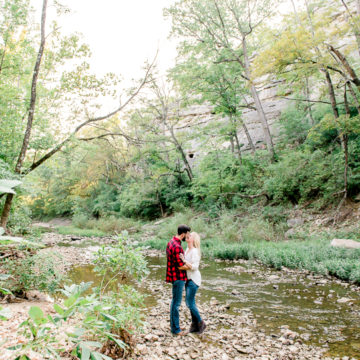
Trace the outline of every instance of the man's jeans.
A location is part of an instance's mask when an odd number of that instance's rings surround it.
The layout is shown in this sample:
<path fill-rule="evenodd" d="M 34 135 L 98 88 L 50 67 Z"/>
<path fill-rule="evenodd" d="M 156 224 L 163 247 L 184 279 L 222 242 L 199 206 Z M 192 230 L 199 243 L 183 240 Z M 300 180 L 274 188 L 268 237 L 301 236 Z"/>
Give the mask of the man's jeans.
<path fill-rule="evenodd" d="M 174 335 L 182 331 L 181 330 L 179 324 L 179 308 L 181 304 L 184 286 L 185 285 L 185 281 L 181 280 L 176 280 L 172 285 L 172 300 L 170 310 L 170 321 L 171 331 Z"/>
<path fill-rule="evenodd" d="M 190 311 L 191 312 L 192 322 L 196 324 L 200 323 L 202 320 L 198 310 L 196 306 L 195 300 L 195 296 L 199 286 L 195 284 L 192 280 L 188 280 L 185 285 L 186 291 L 186 304 Z"/>

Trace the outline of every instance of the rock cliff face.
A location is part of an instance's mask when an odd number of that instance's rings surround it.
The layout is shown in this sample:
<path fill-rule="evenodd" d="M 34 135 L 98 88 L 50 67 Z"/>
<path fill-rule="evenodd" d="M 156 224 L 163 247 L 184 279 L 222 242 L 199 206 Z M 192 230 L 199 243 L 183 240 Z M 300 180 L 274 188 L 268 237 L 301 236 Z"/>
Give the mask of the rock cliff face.
<path fill-rule="evenodd" d="M 273 139 L 275 143 L 278 136 L 278 129 L 276 123 L 282 111 L 289 105 L 289 101 L 278 97 L 277 93 L 279 82 L 268 82 L 263 86 L 258 88 L 259 92 L 268 121 Z M 183 119 L 181 122 L 181 129 L 188 126 L 190 130 L 193 123 L 201 124 L 206 124 L 218 117 L 213 110 L 213 106 L 209 105 L 196 105 L 190 107 L 181 113 Z M 249 109 L 243 109 L 243 120 L 248 129 L 253 142 L 256 148 L 266 148 L 263 131 L 257 111 Z M 242 151 L 249 151 L 250 149 L 247 138 L 244 131 L 241 126 L 239 126 L 238 135 Z M 199 142 L 193 141 L 191 145 L 187 150 L 188 154 L 192 154 L 193 158 L 197 157 L 197 153 L 201 152 Z M 247 100 L 250 105 L 254 106 L 253 99 L 249 97 Z M 218 121 L 226 121 L 226 118 L 218 118 Z M 231 146 L 227 143 L 224 143 L 223 146 Z"/>

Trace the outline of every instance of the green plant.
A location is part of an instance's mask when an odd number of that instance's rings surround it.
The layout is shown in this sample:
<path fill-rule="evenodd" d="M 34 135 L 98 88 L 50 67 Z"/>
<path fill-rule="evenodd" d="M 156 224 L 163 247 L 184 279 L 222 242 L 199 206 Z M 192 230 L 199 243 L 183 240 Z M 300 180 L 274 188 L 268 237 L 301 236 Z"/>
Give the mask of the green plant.
<path fill-rule="evenodd" d="M 241 227 L 239 219 L 235 215 L 234 213 L 228 211 L 222 213 L 219 218 L 216 224 L 217 226 L 213 226 L 212 228 L 215 233 L 211 234 L 216 236 L 220 241 L 225 242 L 234 242 L 241 241 L 242 239 Z M 219 232 L 219 236 L 216 232 L 217 229 Z"/>
<path fill-rule="evenodd" d="M 128 233 L 124 232 L 119 238 L 118 244 L 112 247 L 103 247 L 96 255 L 95 264 L 95 272 L 103 277 L 99 287 L 92 288 L 89 294 L 91 283 L 65 285 L 61 291 L 65 298 L 61 304 L 54 304 L 55 316 L 45 315 L 40 308 L 30 308 L 29 317 L 22 325 L 28 341 L 11 349 L 19 351 L 18 359 L 28 359 L 27 354 L 30 349 L 40 354 L 57 358 L 64 349 L 56 346 L 60 329 L 66 328 L 69 320 L 76 321 L 76 329 L 66 334 L 73 345 L 70 351 L 71 355 L 80 359 L 105 360 L 122 357 L 131 351 L 133 343 L 131 335 L 134 330 L 142 326 L 142 317 L 139 310 L 143 303 L 143 296 L 131 286 L 122 283 L 122 279 L 127 278 L 137 281 L 147 274 L 146 262 L 139 250 L 125 245 Z"/>
<path fill-rule="evenodd" d="M 74 235 L 88 237 L 101 237 L 107 235 L 104 231 L 96 229 L 80 228 L 78 228 L 74 226 L 59 226 L 55 228 L 57 230 L 59 234 L 66 235 Z"/>
<path fill-rule="evenodd" d="M 248 241 L 253 242 L 266 240 L 269 241 L 275 241 L 277 238 L 277 233 L 276 235 L 273 227 L 268 221 L 259 219 L 251 219 L 242 230 L 241 233 L 243 241 Z"/>
<path fill-rule="evenodd" d="M 125 245 L 128 239 L 128 234 L 125 230 L 118 238 L 118 242 L 115 246 L 109 247 L 103 246 L 98 251 L 94 260 L 95 267 L 94 271 L 102 277 L 101 286 L 100 284 L 99 291 L 100 295 L 103 295 L 112 285 L 117 283 L 119 277 L 124 278 L 129 277 L 129 276 L 137 280 L 142 278 L 148 274 L 147 264 L 141 253 L 139 248 L 134 249 L 129 247 L 129 245 Z"/>
<path fill-rule="evenodd" d="M 9 320 L 11 318 L 12 314 L 10 310 L 2 307 L 1 305 L 0 307 L 0 320 L 4 320 L 2 321 Z M 1 292 L 1 287 L 0 290 Z"/>
<path fill-rule="evenodd" d="M 31 360 L 27 354 L 30 350 L 41 353 L 53 359 L 61 359 L 58 353 L 62 350 L 54 347 L 57 342 L 55 331 L 56 322 L 50 315 L 46 316 L 40 307 L 32 306 L 29 310 L 29 317 L 23 322 L 19 326 L 22 331 L 20 331 L 29 341 L 9 348 L 11 350 L 15 350 L 15 360 Z"/>
<path fill-rule="evenodd" d="M 3 282 L 3 286 L 9 289 L 16 294 L 20 294 L 30 290 L 34 290 L 45 291 L 53 294 L 58 288 L 63 278 L 62 272 L 58 270 L 56 265 L 59 260 L 59 256 L 47 253 L 35 253 L 35 254 L 24 252 L 23 253 L 24 258 L 16 259 L 7 259 L 4 264 L 4 267 L 10 276 Z"/>
<path fill-rule="evenodd" d="M 0 179 L 0 197 L 4 194 L 16 194 L 16 193 L 13 189 L 13 188 L 18 186 L 23 182 L 16 180 L 14 180 Z"/>

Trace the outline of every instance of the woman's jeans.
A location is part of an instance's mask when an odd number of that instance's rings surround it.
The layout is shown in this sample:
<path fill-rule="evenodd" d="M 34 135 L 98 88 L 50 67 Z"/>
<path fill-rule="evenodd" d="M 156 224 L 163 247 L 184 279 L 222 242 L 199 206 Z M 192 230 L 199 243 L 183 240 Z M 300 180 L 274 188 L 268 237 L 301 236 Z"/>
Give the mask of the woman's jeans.
<path fill-rule="evenodd" d="M 172 285 L 172 300 L 170 310 L 170 321 L 171 331 L 174 335 L 182 331 L 181 330 L 179 324 L 179 308 L 181 304 L 183 291 L 185 283 L 185 281 L 181 280 L 176 280 Z"/>
<path fill-rule="evenodd" d="M 195 300 L 195 296 L 199 286 L 195 284 L 192 280 L 188 280 L 186 283 L 185 287 L 186 291 L 186 304 L 190 311 L 191 312 L 192 322 L 196 324 L 200 323 L 202 320 L 198 310 L 196 306 Z"/>

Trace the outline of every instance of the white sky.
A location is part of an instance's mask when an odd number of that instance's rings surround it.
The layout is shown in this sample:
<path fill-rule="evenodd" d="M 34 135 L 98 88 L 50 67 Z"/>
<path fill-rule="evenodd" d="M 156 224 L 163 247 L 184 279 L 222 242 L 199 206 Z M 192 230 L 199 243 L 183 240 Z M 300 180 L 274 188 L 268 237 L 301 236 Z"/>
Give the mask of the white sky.
<path fill-rule="evenodd" d="M 176 0 L 57 0 L 62 4 L 71 9 L 71 13 L 63 16 L 57 20 L 62 27 L 62 33 L 80 32 L 83 36 L 83 41 L 89 45 L 92 52 L 92 58 L 90 62 L 93 71 L 97 74 L 101 75 L 107 72 L 113 72 L 117 74 L 121 74 L 126 82 L 133 78 L 139 78 L 142 74 L 141 68 L 146 59 L 152 60 L 159 48 L 158 63 L 159 68 L 162 74 L 174 64 L 176 55 L 176 44 L 174 40 L 169 40 L 168 36 L 171 26 L 170 21 L 163 18 L 163 8 L 170 6 Z M 30 0 L 37 11 L 37 21 L 40 22 L 42 0 Z M 288 8 L 292 5 L 289 0 L 283 0 L 284 2 L 279 8 Z M 55 16 L 49 7 L 48 12 L 49 17 L 48 22 Z M 298 0 L 294 3 L 303 2 Z"/>
<path fill-rule="evenodd" d="M 152 60 L 159 48 L 158 65 L 162 73 L 174 64 L 176 53 L 176 47 L 175 42 L 167 39 L 171 26 L 170 22 L 165 20 L 163 16 L 163 8 L 172 4 L 175 0 L 60 0 L 59 2 L 71 9 L 71 13 L 63 15 L 57 20 L 61 27 L 61 32 L 65 34 L 76 32 L 81 32 L 83 41 L 88 44 L 92 52 L 92 57 L 90 61 L 92 71 L 100 75 L 110 72 L 122 75 L 125 81 L 134 78 L 140 78 L 143 73 L 141 69 L 146 59 Z M 31 0 L 36 12 L 37 21 L 40 21 L 42 0 Z M 49 18 L 48 23 L 54 19 L 54 13 L 49 7 L 48 12 Z"/>

